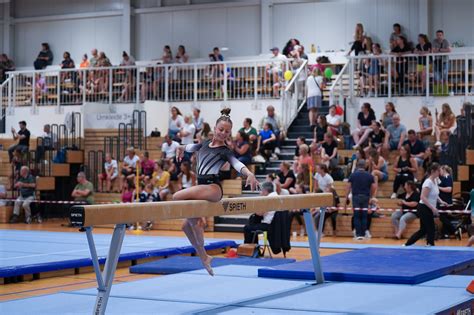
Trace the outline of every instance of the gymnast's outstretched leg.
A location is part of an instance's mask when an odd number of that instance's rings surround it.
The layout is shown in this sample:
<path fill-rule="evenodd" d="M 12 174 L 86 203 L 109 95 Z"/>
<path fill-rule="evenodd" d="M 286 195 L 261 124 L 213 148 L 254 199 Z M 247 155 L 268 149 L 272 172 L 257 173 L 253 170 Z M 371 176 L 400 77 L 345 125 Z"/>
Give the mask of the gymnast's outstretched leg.
<path fill-rule="evenodd" d="M 195 249 L 204 266 L 210 275 L 214 275 L 211 265 L 212 257 L 208 255 L 204 247 L 204 227 L 200 218 L 191 218 L 184 221 L 182 229 Z M 173 196 L 173 200 L 206 200 L 212 202 L 216 202 L 220 200 L 222 196 L 221 188 L 216 184 L 212 184 L 208 185 L 200 185 L 191 187 L 187 189 L 176 192 Z"/>

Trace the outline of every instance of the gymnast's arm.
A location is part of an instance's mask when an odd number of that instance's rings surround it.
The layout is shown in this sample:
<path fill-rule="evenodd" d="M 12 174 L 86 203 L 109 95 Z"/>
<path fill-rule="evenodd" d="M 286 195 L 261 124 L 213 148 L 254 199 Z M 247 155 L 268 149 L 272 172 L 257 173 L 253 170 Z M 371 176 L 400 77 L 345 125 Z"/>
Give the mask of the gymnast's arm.
<path fill-rule="evenodd" d="M 234 169 L 248 179 L 246 181 L 246 186 L 250 186 L 252 190 L 255 190 L 259 185 L 259 183 L 254 174 L 242 163 L 231 153 L 228 156 L 228 161 Z"/>

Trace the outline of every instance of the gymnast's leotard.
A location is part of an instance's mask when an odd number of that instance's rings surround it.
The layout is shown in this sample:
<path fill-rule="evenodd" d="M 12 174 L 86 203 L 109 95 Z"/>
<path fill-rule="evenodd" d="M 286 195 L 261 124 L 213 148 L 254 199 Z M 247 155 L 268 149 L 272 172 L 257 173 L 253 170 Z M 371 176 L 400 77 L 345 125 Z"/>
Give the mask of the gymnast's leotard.
<path fill-rule="evenodd" d="M 191 153 L 196 152 L 198 185 L 218 184 L 221 189 L 219 173 L 223 165 L 228 161 L 236 171 L 239 172 L 246 166 L 238 160 L 227 146 L 209 147 L 211 141 L 208 140 L 200 144 L 189 144 L 185 146 L 185 151 Z"/>

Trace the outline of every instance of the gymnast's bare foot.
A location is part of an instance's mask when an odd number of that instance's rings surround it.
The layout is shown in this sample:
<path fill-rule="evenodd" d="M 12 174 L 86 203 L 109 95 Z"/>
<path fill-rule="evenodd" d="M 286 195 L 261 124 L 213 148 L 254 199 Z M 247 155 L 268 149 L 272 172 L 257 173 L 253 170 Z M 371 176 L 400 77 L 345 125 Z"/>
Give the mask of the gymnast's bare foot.
<path fill-rule="evenodd" d="M 213 257 L 208 255 L 205 255 L 207 256 L 203 259 L 201 258 L 203 265 L 208 273 L 210 274 L 208 275 L 214 276 L 214 274 L 213 270 L 211 266 L 211 264 Z"/>

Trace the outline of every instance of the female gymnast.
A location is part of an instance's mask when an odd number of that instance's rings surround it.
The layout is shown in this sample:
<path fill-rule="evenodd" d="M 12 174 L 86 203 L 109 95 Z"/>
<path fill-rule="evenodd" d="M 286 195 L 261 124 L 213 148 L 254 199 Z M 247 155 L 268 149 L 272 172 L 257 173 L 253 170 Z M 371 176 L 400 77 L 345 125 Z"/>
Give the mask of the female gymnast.
<path fill-rule="evenodd" d="M 198 144 L 189 144 L 184 146 L 180 146 L 177 150 L 177 156 L 182 158 L 184 151 L 191 153 L 196 153 L 198 185 L 176 192 L 173 196 L 173 200 L 206 200 L 212 202 L 219 202 L 224 194 L 220 182 L 219 173 L 222 166 L 228 161 L 236 171 L 246 177 L 246 185 L 251 187 L 253 191 L 260 185 L 252 172 L 234 156 L 233 152 L 226 145 L 226 140 L 231 137 L 232 126 L 232 122 L 229 115 L 231 110 L 226 108 L 221 111 L 221 117 L 216 121 L 213 138 L 202 143 Z M 204 248 L 204 221 L 200 218 L 191 218 L 184 221 L 182 229 L 195 249 L 203 264 L 210 275 L 214 275 L 211 265 L 212 257 L 207 254 Z"/>

